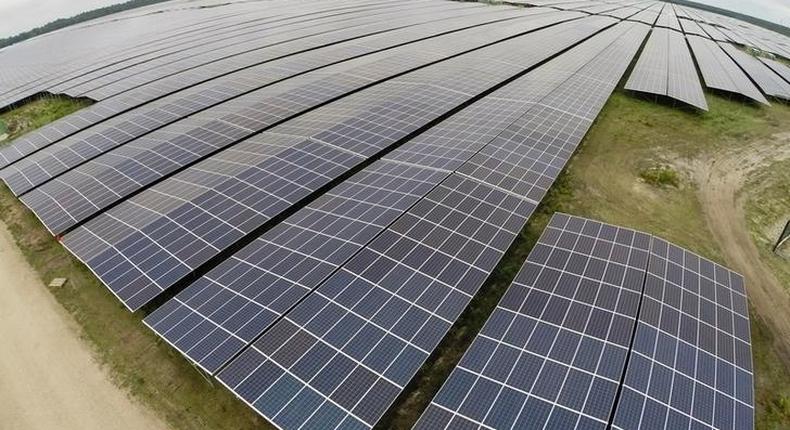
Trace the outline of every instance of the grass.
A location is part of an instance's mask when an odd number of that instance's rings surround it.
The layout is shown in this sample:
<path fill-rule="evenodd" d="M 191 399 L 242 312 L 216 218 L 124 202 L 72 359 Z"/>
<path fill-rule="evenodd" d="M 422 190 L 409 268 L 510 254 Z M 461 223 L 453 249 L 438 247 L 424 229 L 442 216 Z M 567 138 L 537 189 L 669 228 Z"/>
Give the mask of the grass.
<path fill-rule="evenodd" d="M 790 205 L 788 201 L 790 194 L 790 158 L 776 161 L 768 165 L 764 166 L 760 169 L 749 179 L 743 192 L 746 197 L 745 211 L 752 238 L 760 251 L 762 259 L 772 268 L 775 275 L 786 288 L 790 290 L 790 243 L 786 242 L 775 254 L 772 250 L 790 216 Z"/>
<path fill-rule="evenodd" d="M 641 170 L 639 173 L 639 177 L 643 179 L 648 184 L 658 187 L 665 187 L 669 186 L 677 188 L 680 184 L 680 178 L 677 171 L 668 166 L 654 166 Z"/>
<path fill-rule="evenodd" d="M 567 167 L 481 291 L 378 427 L 409 429 L 450 372 L 501 297 L 552 214 L 558 210 L 651 232 L 717 261 L 725 261 L 705 223 L 693 184 L 680 172 L 659 174 L 654 187 L 642 175 L 653 166 L 669 166 L 678 160 L 688 160 L 790 129 L 790 108 L 779 104 L 771 108 L 760 108 L 710 95 L 710 113 L 695 113 L 645 101 L 617 92 L 613 96 Z M 177 429 L 268 428 L 266 423 L 224 389 L 210 386 L 184 359 L 140 323 L 140 314 L 130 314 L 87 270 L 48 235 L 35 218 L 4 188 L 0 189 L 0 215 L 45 283 L 54 277 L 69 277 L 66 287 L 51 292 L 82 327 L 82 336 L 93 346 L 98 360 L 110 369 L 116 381 Z M 757 429 L 790 429 L 790 375 L 771 348 L 772 334 L 754 317 L 752 330 L 756 377 Z M 789 167 L 785 164 L 768 166 L 747 187 L 754 196 L 746 204 L 756 242 L 770 237 L 763 228 L 788 211 L 780 202 L 786 201 Z M 788 268 L 778 259 L 771 267 Z"/>
<path fill-rule="evenodd" d="M 2 113 L 0 113 L 0 135 L 7 134 L 5 141 L 0 141 L 0 145 L 8 144 L 14 139 L 30 131 L 45 125 L 57 119 L 67 115 L 85 107 L 92 103 L 87 99 L 74 99 L 62 96 L 50 96 L 46 97 L 40 97 L 13 110 Z"/>

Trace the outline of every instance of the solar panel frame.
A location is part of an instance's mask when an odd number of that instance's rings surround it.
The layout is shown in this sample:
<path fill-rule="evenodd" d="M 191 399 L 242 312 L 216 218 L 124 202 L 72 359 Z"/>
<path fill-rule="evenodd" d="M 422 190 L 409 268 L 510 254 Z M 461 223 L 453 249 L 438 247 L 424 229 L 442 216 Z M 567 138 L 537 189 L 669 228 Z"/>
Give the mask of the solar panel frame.
<path fill-rule="evenodd" d="M 754 427 L 754 399 L 748 306 L 742 276 L 696 254 L 648 234 L 556 212 L 492 315 L 414 428 L 490 428 L 608 428 L 609 422 L 617 430 L 680 428 L 717 429 L 749 429 Z M 600 300 L 602 289 L 578 287 L 589 272 L 597 274 L 590 279 L 606 279 L 609 267 L 590 264 L 598 258 L 611 264 L 610 253 L 618 261 L 639 262 L 631 277 L 634 295 L 629 299 L 631 322 L 615 344 L 626 346 L 628 359 L 620 363 L 616 385 L 620 387 L 615 401 L 609 390 L 609 414 L 602 414 L 598 422 L 573 418 L 566 408 L 554 422 L 550 415 L 561 407 L 562 396 L 568 389 L 567 399 L 577 400 L 571 410 L 581 409 L 578 402 L 592 385 L 589 378 L 576 377 L 570 387 L 563 375 L 564 387 L 559 387 L 554 378 L 542 378 L 541 360 L 566 366 L 567 360 L 556 360 L 555 344 L 535 342 L 540 348 L 532 360 L 523 360 L 525 349 L 516 356 L 503 352 L 512 346 L 529 345 L 540 323 L 560 329 L 547 332 L 552 340 L 568 326 L 587 328 L 582 321 L 590 314 L 580 310 L 580 303 L 607 304 L 621 309 L 622 302 L 610 292 L 606 300 Z M 604 356 L 610 362 L 612 354 L 602 354 L 602 348 L 589 348 L 583 363 L 592 363 L 592 372 Z M 628 260 L 635 254 L 623 251 L 623 246 L 638 238 L 642 245 L 637 260 Z M 605 231 L 616 244 L 605 247 L 594 238 Z M 518 382 L 530 385 L 528 391 L 508 388 Z M 532 392 L 546 383 L 552 388 L 537 396 Z M 569 348 L 559 348 L 560 357 L 568 357 Z M 543 283 L 552 287 L 548 294 L 539 289 Z M 579 267 L 568 276 L 566 266 Z M 544 275 L 547 268 L 555 268 L 552 276 Z M 528 414 L 528 421 L 522 422 L 518 414 Z M 574 353 L 573 365 L 577 362 L 578 352 Z M 550 306 L 564 299 L 563 305 Z"/>
<path fill-rule="evenodd" d="M 331 36 L 325 35 L 318 39 L 314 38 L 293 41 L 293 44 L 302 44 L 304 49 L 299 50 L 287 44 L 274 46 L 256 56 L 250 55 L 244 57 L 244 61 L 238 60 L 231 64 L 220 63 L 206 66 L 205 69 L 193 69 L 128 90 L 122 94 L 88 107 L 46 126 L 40 130 L 16 140 L 13 145 L 0 149 L 0 167 L 4 167 L 12 162 L 16 161 L 39 149 L 89 126 L 143 104 L 150 102 L 188 87 L 200 84 L 234 72 L 238 70 L 319 47 L 342 41 L 345 33 L 348 40 L 354 39 L 354 33 L 347 32 Z M 397 26 L 401 21 L 396 18 L 387 24 Z M 412 15 L 417 23 L 422 14 L 416 12 Z M 350 30 L 364 32 L 365 27 Z"/>
<path fill-rule="evenodd" d="M 691 105 L 703 110 L 707 110 L 707 105 L 694 63 L 683 35 L 672 30 L 655 27 L 652 32 L 625 86 L 626 89 L 630 90 L 667 96 Z"/>
<path fill-rule="evenodd" d="M 138 265 L 150 260 L 153 250 L 139 254 L 140 240 L 158 248 L 174 247 L 169 235 L 179 230 L 179 248 L 188 237 L 197 249 L 205 249 L 214 230 L 197 232 L 183 226 L 191 224 L 200 211 L 193 210 L 195 206 L 211 214 L 212 208 L 203 208 L 207 204 L 220 208 L 235 207 L 234 196 L 244 191 L 248 206 L 258 209 L 258 215 L 241 228 L 234 229 L 231 223 L 221 228 L 228 233 L 214 239 L 214 253 L 225 248 L 258 225 L 275 216 L 339 174 L 343 169 L 324 174 L 288 192 L 273 188 L 283 182 L 282 176 L 297 173 L 277 167 L 278 157 L 250 164 L 248 169 L 227 174 L 227 180 L 210 185 L 208 192 L 199 193 L 183 190 L 184 186 L 207 174 L 200 164 L 178 174 L 173 181 L 162 182 L 153 189 L 138 195 L 64 237 L 63 244 L 96 271 L 100 279 L 116 292 L 116 286 L 132 292 L 138 289 L 148 292 L 133 303 L 126 303 L 133 309 L 188 273 L 193 264 L 159 273 L 161 264 L 154 268 L 164 282 L 149 282 L 140 272 L 132 280 L 129 274 L 139 272 Z M 385 149 L 440 114 L 473 97 L 476 91 L 498 83 L 501 76 L 519 71 L 551 53 L 555 46 L 571 43 L 599 26 L 605 26 L 609 19 L 591 19 L 588 30 L 580 30 L 579 24 L 550 28 L 539 36 L 526 35 L 527 39 L 549 37 L 542 45 L 516 47 L 516 42 L 510 42 L 460 57 L 439 68 L 441 63 L 419 71 L 419 75 L 406 75 L 356 94 L 341 102 L 346 105 L 362 101 L 350 114 L 336 115 L 337 107 L 331 104 L 297 121 L 292 120 L 271 130 L 278 134 L 303 136 L 304 142 L 295 145 L 320 146 L 352 155 L 347 169 Z M 512 57 L 519 49 L 532 50 L 537 55 L 521 58 Z M 397 64 L 386 60 L 379 67 L 388 73 L 397 68 Z M 175 189 L 164 193 L 158 191 L 181 179 Z M 128 231 L 120 245 L 108 246 L 119 241 L 118 230 Z M 299 132 L 300 123 L 306 123 L 313 131 Z M 515 59 L 512 63 L 507 63 L 496 57 L 506 55 Z M 318 91 L 327 91 L 324 81 L 315 86 Z M 146 210 L 153 203 L 166 209 Z M 185 223 L 173 224 L 173 218 L 185 218 Z M 191 196 L 185 203 L 174 196 Z M 131 262 L 139 257 L 145 259 L 138 264 Z M 174 265 L 184 259 L 168 260 Z M 457 70 L 468 70 L 468 74 L 458 74 Z M 310 117 L 321 121 L 311 125 Z M 110 236 L 113 240 L 101 240 L 101 236 Z M 33 192 L 22 197 L 26 202 Z M 523 23 L 514 24 L 523 31 Z M 222 217 L 215 214 L 216 224 Z M 266 107 L 280 105 L 268 102 Z M 289 181 L 294 185 L 304 181 Z M 207 258 L 209 252 L 197 259 Z M 219 201 L 227 202 L 216 206 Z"/>

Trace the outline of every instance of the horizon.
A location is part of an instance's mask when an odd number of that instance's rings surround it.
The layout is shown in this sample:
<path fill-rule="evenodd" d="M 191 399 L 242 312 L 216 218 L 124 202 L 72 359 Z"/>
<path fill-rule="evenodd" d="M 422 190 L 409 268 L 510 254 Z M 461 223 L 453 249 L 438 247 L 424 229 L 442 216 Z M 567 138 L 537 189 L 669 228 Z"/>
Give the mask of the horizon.
<path fill-rule="evenodd" d="M 9 30 L 0 30 L 0 39 L 10 38 L 46 25 L 59 19 L 67 19 L 86 12 L 105 7 L 123 3 L 129 0 L 81 0 L 77 2 L 69 0 L 4 0 L 0 6 L 0 15 L 12 18 L 3 26 Z M 753 0 L 746 2 L 739 0 L 689 0 L 697 3 L 720 8 L 732 12 L 742 14 L 783 26 L 790 29 L 790 0 Z"/>

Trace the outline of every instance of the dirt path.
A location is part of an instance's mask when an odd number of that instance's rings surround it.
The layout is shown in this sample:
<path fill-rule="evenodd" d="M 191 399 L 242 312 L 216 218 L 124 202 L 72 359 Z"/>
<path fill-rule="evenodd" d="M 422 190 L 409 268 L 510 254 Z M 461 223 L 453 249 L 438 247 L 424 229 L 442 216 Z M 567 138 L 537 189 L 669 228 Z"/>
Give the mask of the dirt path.
<path fill-rule="evenodd" d="M 762 262 L 759 252 L 751 238 L 744 211 L 744 199 L 739 193 L 751 173 L 768 162 L 790 158 L 790 133 L 783 133 L 768 141 L 759 141 L 733 152 L 717 154 L 708 159 L 695 162 L 691 169 L 694 177 L 699 186 L 700 199 L 710 228 L 722 249 L 729 264 L 745 276 L 748 296 L 759 316 L 768 324 L 775 336 L 775 348 L 786 363 L 790 363 L 790 297 L 772 271 Z"/>
<path fill-rule="evenodd" d="M 79 338 L 77 325 L 40 282 L 19 251 L 5 225 L 0 222 L 0 340 L 0 427 L 11 429 L 62 429 L 66 430 L 133 429 L 167 429 L 151 412 L 131 400 L 123 391 L 114 385 L 93 358 L 87 345 Z"/>

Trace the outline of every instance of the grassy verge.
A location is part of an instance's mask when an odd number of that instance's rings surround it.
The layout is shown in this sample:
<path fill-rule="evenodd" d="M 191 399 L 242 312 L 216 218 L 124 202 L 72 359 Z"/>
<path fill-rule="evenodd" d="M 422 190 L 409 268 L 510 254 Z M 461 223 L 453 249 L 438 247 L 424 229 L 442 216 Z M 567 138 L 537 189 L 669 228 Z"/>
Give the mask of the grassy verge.
<path fill-rule="evenodd" d="M 41 97 L 23 105 L 16 109 L 0 114 L 0 135 L 7 134 L 6 138 L 0 142 L 0 146 L 5 145 L 17 137 L 85 107 L 92 103 L 86 99 L 75 99 L 59 96 L 52 96 L 50 97 Z"/>
<path fill-rule="evenodd" d="M 378 427 L 409 429 L 445 379 L 504 292 L 553 212 L 562 211 L 624 225 L 657 234 L 717 261 L 724 260 L 705 223 L 694 185 L 681 173 L 659 173 L 655 180 L 644 177 L 646 172 L 679 160 L 689 160 L 790 129 L 790 108 L 781 105 L 764 109 L 709 96 L 711 112 L 700 115 L 615 93 L 565 171 L 472 304 Z M 29 261 L 40 274 L 43 282 L 60 275 L 70 278 L 66 287 L 51 292 L 82 326 L 82 335 L 94 348 L 98 360 L 110 369 L 117 383 L 127 388 L 135 397 L 178 429 L 267 428 L 267 424 L 223 388 L 210 386 L 184 359 L 140 324 L 140 314 L 129 314 L 97 280 L 46 233 L 33 216 L 3 186 L 0 190 L 0 217 L 8 226 Z M 772 334 L 754 318 L 752 330 L 756 373 L 757 429 L 790 429 L 790 376 L 771 348 Z M 767 166 L 749 186 L 755 197 L 749 200 L 747 208 L 755 240 L 765 240 L 765 226 L 788 210 L 781 203 L 787 194 L 787 164 Z M 777 270 L 788 267 L 778 260 L 769 264 Z"/>

